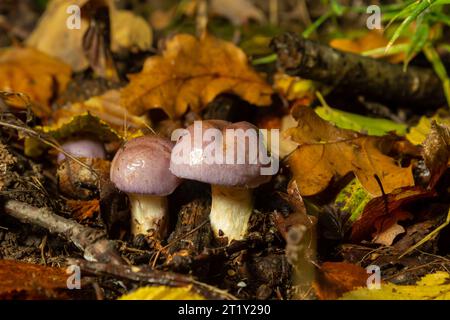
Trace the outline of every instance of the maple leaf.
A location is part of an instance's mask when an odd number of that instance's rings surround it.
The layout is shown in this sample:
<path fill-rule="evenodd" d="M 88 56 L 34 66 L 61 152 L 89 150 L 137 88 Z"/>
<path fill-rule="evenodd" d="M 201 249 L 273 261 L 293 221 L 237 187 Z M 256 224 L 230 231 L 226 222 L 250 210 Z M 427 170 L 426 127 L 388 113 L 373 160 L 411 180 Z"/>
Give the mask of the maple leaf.
<path fill-rule="evenodd" d="M 13 47 L 0 50 L 0 91 L 25 93 L 32 101 L 37 104 L 33 110 L 38 116 L 48 116 L 51 112 L 50 105 L 54 97 L 60 94 L 66 88 L 71 76 L 71 68 L 61 61 L 37 50 L 30 48 Z M 12 103 L 14 107 L 23 108 L 24 104 L 18 104 Z"/>
<path fill-rule="evenodd" d="M 229 42 L 206 35 L 200 39 L 188 34 L 179 34 L 167 41 L 166 48 L 161 56 L 154 56 L 147 59 L 142 70 L 139 74 L 130 75 L 130 84 L 121 92 L 124 104 L 132 114 L 141 115 L 148 109 L 155 108 L 161 108 L 171 117 L 179 117 L 184 114 L 189 107 L 195 111 L 199 111 L 218 95 L 225 92 L 232 93 L 253 104 L 260 106 L 271 104 L 272 89 L 259 74 L 252 70 L 248 64 L 246 56 L 243 51 Z"/>
<path fill-rule="evenodd" d="M 298 121 L 298 126 L 287 131 L 291 139 L 299 144 L 298 148 L 292 153 L 288 160 L 293 175 L 293 179 L 297 182 L 300 192 L 304 196 L 314 195 L 324 190 L 332 179 L 342 177 L 352 172 L 368 192 L 374 196 L 380 196 L 382 193 L 376 177 L 380 180 L 385 192 L 389 193 L 398 188 L 415 185 L 411 167 L 403 168 L 397 165 L 394 159 L 385 155 L 392 150 L 397 139 L 395 136 L 373 137 L 345 129 L 341 129 L 322 119 L 311 108 L 294 105 L 293 114 Z"/>

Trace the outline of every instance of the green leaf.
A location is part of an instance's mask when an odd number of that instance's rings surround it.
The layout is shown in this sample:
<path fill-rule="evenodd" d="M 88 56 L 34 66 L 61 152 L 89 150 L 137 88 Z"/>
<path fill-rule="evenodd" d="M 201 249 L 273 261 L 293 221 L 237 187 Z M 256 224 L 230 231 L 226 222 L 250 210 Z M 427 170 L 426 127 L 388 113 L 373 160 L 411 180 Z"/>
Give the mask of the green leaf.
<path fill-rule="evenodd" d="M 450 116 L 449 112 L 445 109 L 440 109 L 437 113 L 430 118 L 424 116 L 420 118 L 419 122 L 416 126 L 412 127 L 406 135 L 406 138 L 412 143 L 418 145 L 423 143 L 430 131 L 431 127 L 431 123 L 434 119 L 438 124 L 450 126 Z"/>
<path fill-rule="evenodd" d="M 364 189 L 358 179 L 353 179 L 348 185 L 343 188 L 337 196 L 335 200 L 335 205 L 343 212 L 350 214 L 350 221 L 353 222 L 357 220 L 361 215 L 367 203 L 374 198 Z"/>
<path fill-rule="evenodd" d="M 373 136 L 382 136 L 390 132 L 394 132 L 399 135 L 406 135 L 407 125 L 396 123 L 390 120 L 373 118 L 350 113 L 329 107 L 330 106 L 323 106 L 315 109 L 316 113 L 323 119 L 332 122 L 337 126 L 344 129 L 348 129 L 359 132 L 363 132 Z"/>

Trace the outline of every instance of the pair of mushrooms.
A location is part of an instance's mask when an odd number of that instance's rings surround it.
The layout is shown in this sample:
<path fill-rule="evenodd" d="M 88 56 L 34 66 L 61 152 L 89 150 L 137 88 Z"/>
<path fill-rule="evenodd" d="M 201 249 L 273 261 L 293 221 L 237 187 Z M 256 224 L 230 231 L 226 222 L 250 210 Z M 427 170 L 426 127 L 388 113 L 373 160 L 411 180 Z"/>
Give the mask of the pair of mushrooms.
<path fill-rule="evenodd" d="M 208 158 L 207 147 L 202 136 L 195 136 L 193 124 L 183 131 L 176 144 L 169 140 L 158 136 L 142 136 L 126 142 L 122 148 L 118 150 L 111 164 L 110 179 L 118 189 L 126 193 L 129 197 L 131 208 L 131 223 L 133 235 L 143 234 L 147 235 L 153 230 L 153 235 L 161 239 L 166 236 L 168 227 L 168 204 L 167 197 L 179 186 L 183 179 L 189 179 L 211 184 L 212 194 L 212 202 L 210 216 L 210 223 L 215 236 L 219 238 L 227 237 L 229 241 L 243 239 L 246 233 L 250 216 L 253 210 L 253 202 L 251 189 L 269 181 L 271 176 L 261 175 L 262 166 L 259 160 L 251 162 L 247 153 L 250 149 L 248 143 L 234 140 L 233 144 L 235 153 L 244 152 L 246 161 L 234 163 L 215 163 Z M 223 134 L 214 137 L 213 143 L 224 151 L 230 148 L 226 135 L 229 129 L 236 130 L 253 130 L 258 131 L 256 127 L 247 122 L 232 123 L 219 120 L 201 121 L 202 129 L 213 129 Z M 103 149 L 94 147 L 92 143 L 84 141 L 85 147 L 91 150 L 97 156 L 104 156 Z M 71 150 L 65 150 L 78 155 L 87 156 L 82 152 L 74 152 L 77 148 L 72 146 Z M 264 147 L 258 136 L 258 149 Z M 184 157 L 185 161 L 179 161 L 179 156 Z M 180 155 L 180 151 L 188 153 Z"/>

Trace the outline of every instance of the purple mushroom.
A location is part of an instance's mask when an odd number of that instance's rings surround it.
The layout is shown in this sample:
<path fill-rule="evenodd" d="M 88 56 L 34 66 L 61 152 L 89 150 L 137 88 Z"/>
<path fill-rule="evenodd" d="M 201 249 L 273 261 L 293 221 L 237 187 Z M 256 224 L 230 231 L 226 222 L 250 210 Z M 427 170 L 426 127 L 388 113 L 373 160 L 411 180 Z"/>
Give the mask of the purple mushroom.
<path fill-rule="evenodd" d="M 212 194 L 212 202 L 210 216 L 211 226 L 216 237 L 227 237 L 229 241 L 243 239 L 247 231 L 249 219 L 253 210 L 253 204 L 252 189 L 270 180 L 270 176 L 261 174 L 262 165 L 258 156 L 260 152 L 265 152 L 265 147 L 256 127 L 247 122 L 232 123 L 219 120 L 209 120 L 196 123 L 201 126 L 202 136 L 198 136 L 198 128 L 195 123 L 187 128 L 184 134 L 179 139 L 172 153 L 170 169 L 173 174 L 181 178 L 189 179 L 211 184 Z"/>
<path fill-rule="evenodd" d="M 89 139 L 78 139 L 74 140 L 71 140 L 61 145 L 62 149 L 66 152 L 70 154 L 74 157 L 95 158 L 99 158 L 103 159 L 106 158 L 106 153 L 104 145 L 100 142 L 95 140 Z M 57 156 L 57 162 L 59 163 L 63 161 L 66 157 L 64 153 L 59 152 Z"/>
<path fill-rule="evenodd" d="M 156 238 L 163 238 L 167 230 L 167 207 L 168 205 L 166 196 L 172 193 L 177 187 L 181 183 L 181 179 L 175 176 L 169 171 L 170 157 L 173 145 L 172 141 L 156 136 L 143 136 L 128 141 L 116 154 L 112 162 L 110 176 L 111 180 L 116 186 L 120 190 L 128 194 L 131 206 L 131 226 L 133 235 L 143 234 L 149 236 L 152 229 Z"/>

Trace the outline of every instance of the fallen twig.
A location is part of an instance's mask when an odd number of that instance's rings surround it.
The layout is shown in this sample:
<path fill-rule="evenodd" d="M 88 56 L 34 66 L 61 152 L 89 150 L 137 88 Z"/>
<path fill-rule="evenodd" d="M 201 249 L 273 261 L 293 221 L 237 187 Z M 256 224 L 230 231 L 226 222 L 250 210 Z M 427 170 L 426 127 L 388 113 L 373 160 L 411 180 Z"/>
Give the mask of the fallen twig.
<path fill-rule="evenodd" d="M 97 261 L 106 262 L 113 264 L 124 264 L 125 262 L 116 251 L 114 243 L 106 238 L 106 234 L 102 231 L 78 224 L 78 223 L 60 216 L 54 213 L 48 208 L 38 208 L 22 202 L 14 200 L 7 200 L 4 205 L 5 213 L 25 223 L 37 225 L 46 229 L 51 233 L 55 233 L 63 237 L 72 242 L 80 249 L 84 252 L 84 256 L 88 259 L 93 259 Z"/>
<path fill-rule="evenodd" d="M 156 270 L 152 269 L 148 266 L 138 266 L 117 265 L 101 263 L 97 263 L 79 259 L 69 259 L 69 263 L 73 265 L 78 265 L 82 271 L 92 275 L 112 277 L 124 279 L 135 282 L 151 285 L 160 285 L 178 287 L 191 285 L 192 289 L 209 299 L 232 300 L 236 300 L 236 297 L 223 290 L 217 288 L 213 286 L 200 282 L 190 277 L 175 273 Z"/>
<path fill-rule="evenodd" d="M 408 104 L 408 105 L 437 107 L 445 104 L 445 97 L 439 77 L 430 69 L 411 66 L 404 72 L 402 65 L 396 65 L 383 61 L 351 53 L 343 52 L 313 41 L 302 38 L 292 33 L 287 33 L 277 37 L 272 41 L 271 46 L 277 54 L 279 66 L 290 74 L 321 82 L 332 86 L 336 89 L 356 95 L 362 95 L 373 101 Z"/>

